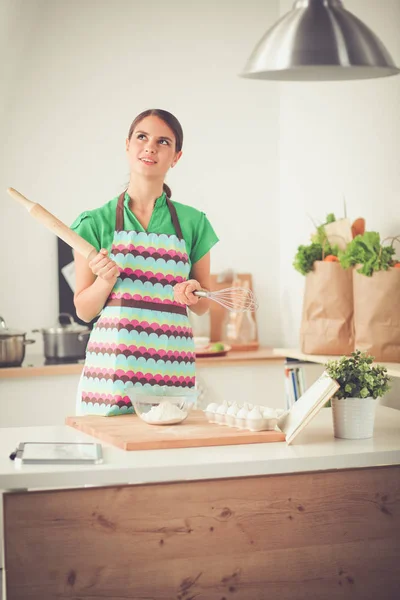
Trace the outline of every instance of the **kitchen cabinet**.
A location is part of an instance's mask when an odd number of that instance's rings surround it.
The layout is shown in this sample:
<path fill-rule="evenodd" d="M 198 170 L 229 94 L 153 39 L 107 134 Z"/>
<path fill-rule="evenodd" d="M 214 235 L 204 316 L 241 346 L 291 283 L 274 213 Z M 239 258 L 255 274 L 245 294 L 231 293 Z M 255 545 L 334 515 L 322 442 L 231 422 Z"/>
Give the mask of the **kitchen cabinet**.
<path fill-rule="evenodd" d="M 83 367 L 83 363 L 65 364 L 45 364 L 43 357 L 30 355 L 21 367 L 0 369 L 0 426 L 7 427 L 37 425 L 62 425 L 66 417 L 75 414 L 76 406 L 76 392 L 80 375 Z M 200 390 L 200 406 L 210 402 L 221 402 L 226 398 L 242 403 L 246 401 L 276 408 L 285 408 L 285 399 L 283 369 L 285 361 L 283 357 L 275 356 L 271 348 L 261 348 L 255 351 L 230 352 L 224 357 L 197 358 L 197 373 Z"/>

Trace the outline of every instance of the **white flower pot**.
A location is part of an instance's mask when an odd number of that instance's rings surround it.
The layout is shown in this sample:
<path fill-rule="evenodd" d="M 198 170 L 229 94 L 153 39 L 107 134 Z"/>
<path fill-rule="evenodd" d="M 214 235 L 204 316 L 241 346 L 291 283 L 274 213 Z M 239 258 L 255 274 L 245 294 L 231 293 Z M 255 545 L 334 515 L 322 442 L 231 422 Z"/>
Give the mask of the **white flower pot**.
<path fill-rule="evenodd" d="M 363 439 L 373 437 L 373 433 L 376 409 L 379 399 L 367 398 L 347 398 L 343 399 L 331 398 L 333 420 L 334 436 L 338 438 L 353 439 Z"/>

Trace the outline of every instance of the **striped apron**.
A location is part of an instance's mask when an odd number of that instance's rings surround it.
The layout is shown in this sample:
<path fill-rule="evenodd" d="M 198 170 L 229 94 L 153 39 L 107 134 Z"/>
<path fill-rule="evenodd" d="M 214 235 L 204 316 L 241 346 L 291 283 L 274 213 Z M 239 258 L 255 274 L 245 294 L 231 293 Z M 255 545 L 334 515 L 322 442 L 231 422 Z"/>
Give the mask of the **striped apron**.
<path fill-rule="evenodd" d="M 128 393 L 131 387 L 145 387 L 150 393 L 157 388 L 162 388 L 173 395 L 177 388 L 195 388 L 195 355 L 193 337 L 186 306 L 176 302 L 173 297 L 173 285 L 189 279 L 190 267 L 188 255 L 175 207 L 167 197 L 167 204 L 175 231 L 172 235 L 124 230 L 124 192 L 119 197 L 116 212 L 116 226 L 110 256 L 120 268 L 120 275 L 91 333 L 86 352 L 86 359 L 79 387 L 77 413 L 82 414 L 93 414 L 107 416 L 121 415 L 134 412 Z"/>

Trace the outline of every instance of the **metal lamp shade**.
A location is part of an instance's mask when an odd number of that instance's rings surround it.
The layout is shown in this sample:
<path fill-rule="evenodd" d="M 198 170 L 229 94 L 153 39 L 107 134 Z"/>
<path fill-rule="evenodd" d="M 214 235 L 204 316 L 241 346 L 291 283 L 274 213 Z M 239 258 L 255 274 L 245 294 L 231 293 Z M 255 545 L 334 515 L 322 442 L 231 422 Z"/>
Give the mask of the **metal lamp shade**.
<path fill-rule="evenodd" d="M 356 17 L 344 8 L 341 0 L 297 0 L 291 11 L 281 18 L 271 29 L 267 31 L 252 53 L 241 76 L 247 78 L 286 81 L 321 81 L 367 79 L 394 75 L 400 72 L 384 45 L 372 31 Z"/>

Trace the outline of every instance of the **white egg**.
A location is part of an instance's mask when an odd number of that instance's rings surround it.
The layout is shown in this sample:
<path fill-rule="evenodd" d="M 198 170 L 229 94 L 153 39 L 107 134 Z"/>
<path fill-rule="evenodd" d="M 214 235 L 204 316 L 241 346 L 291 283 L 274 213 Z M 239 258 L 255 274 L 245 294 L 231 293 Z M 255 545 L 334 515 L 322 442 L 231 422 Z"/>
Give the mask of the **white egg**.
<path fill-rule="evenodd" d="M 276 413 L 275 409 L 267 407 L 263 409 L 263 413 L 262 414 L 265 419 L 276 418 Z"/>
<path fill-rule="evenodd" d="M 237 412 L 238 412 L 239 408 L 236 402 L 235 402 L 228 408 L 227 413 L 227 414 L 232 416 L 236 416 Z"/>
<path fill-rule="evenodd" d="M 258 407 L 254 407 L 248 414 L 247 418 L 250 419 L 255 420 L 255 419 L 259 420 L 263 419 L 263 415 Z"/>
<path fill-rule="evenodd" d="M 240 408 L 238 412 L 237 413 L 237 418 L 242 419 L 246 419 L 248 414 L 248 410 L 245 406 L 241 408 Z"/>

